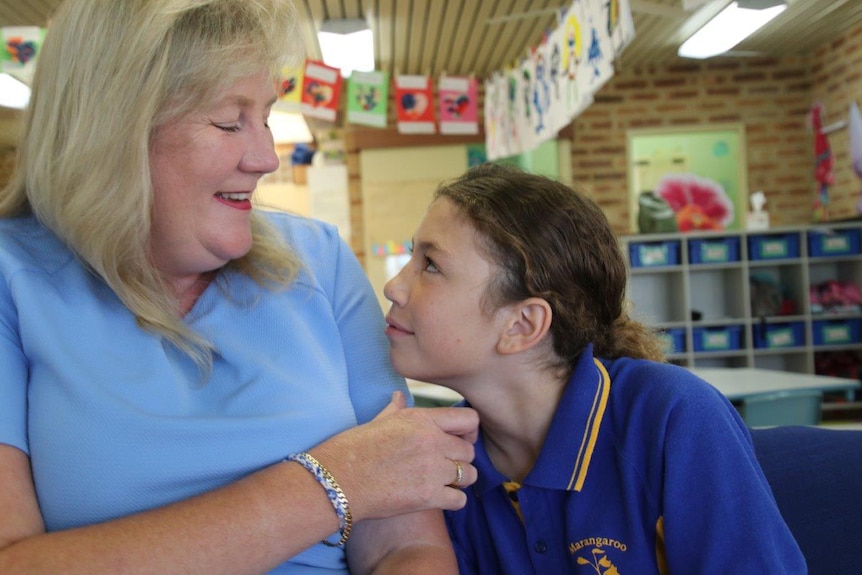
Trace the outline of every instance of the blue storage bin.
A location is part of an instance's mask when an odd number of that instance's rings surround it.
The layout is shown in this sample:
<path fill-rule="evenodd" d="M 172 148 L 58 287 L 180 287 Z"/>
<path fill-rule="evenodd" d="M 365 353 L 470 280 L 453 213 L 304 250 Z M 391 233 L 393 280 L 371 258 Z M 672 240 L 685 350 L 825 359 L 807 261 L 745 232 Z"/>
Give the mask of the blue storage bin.
<path fill-rule="evenodd" d="M 729 237 L 725 238 L 703 238 L 693 239 L 689 241 L 689 262 L 693 264 L 701 264 L 735 262 L 739 260 L 739 249 L 740 241 L 739 237 Z"/>
<path fill-rule="evenodd" d="M 750 260 L 770 260 L 777 259 L 798 258 L 800 254 L 799 250 L 800 246 L 799 234 L 795 233 L 785 233 L 781 234 L 775 234 L 753 235 L 748 237 L 748 251 Z"/>
<path fill-rule="evenodd" d="M 805 335 L 803 322 L 785 322 L 783 323 L 771 323 L 764 325 L 760 323 L 753 325 L 753 342 L 755 348 L 771 349 L 803 346 Z"/>
<path fill-rule="evenodd" d="M 630 264 L 632 268 L 678 265 L 680 261 L 679 251 L 681 242 L 677 241 L 641 242 L 634 242 L 629 244 Z"/>
<path fill-rule="evenodd" d="M 813 341 L 815 346 L 824 345 L 840 345 L 860 342 L 860 324 L 862 324 L 862 320 L 855 318 L 851 319 L 841 319 L 819 320 L 814 321 L 812 325 L 813 333 Z"/>
<path fill-rule="evenodd" d="M 737 350 L 741 348 L 741 326 L 716 326 L 714 327 L 702 327 L 694 328 L 693 333 L 693 347 L 695 352 L 710 351 L 720 351 Z"/>
<path fill-rule="evenodd" d="M 681 328 L 672 328 L 664 331 L 660 334 L 661 338 L 665 341 L 665 349 L 667 354 L 677 354 L 686 352 L 685 330 Z"/>
<path fill-rule="evenodd" d="M 835 229 L 833 230 L 812 230 L 808 232 L 808 248 L 810 257 L 826 257 L 831 256 L 854 255 L 860 254 L 860 237 L 862 237 L 862 230 L 858 229 Z"/>

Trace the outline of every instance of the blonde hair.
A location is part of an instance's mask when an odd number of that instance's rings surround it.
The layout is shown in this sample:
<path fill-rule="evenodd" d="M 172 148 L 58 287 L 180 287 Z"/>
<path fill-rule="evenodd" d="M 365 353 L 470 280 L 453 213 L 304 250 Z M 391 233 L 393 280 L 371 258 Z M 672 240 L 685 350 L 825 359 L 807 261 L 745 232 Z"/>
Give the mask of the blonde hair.
<path fill-rule="evenodd" d="M 275 80 L 284 66 L 299 63 L 302 53 L 298 19 L 290 0 L 66 0 L 52 21 L 37 63 L 16 169 L 11 181 L 0 193 L 0 218 L 32 213 L 96 273 L 104 279 L 145 328 L 161 333 L 208 371 L 212 361 L 211 345 L 186 327 L 180 317 L 177 299 L 152 263 L 148 254 L 153 196 L 149 160 L 149 142 L 156 127 L 215 101 L 225 87 L 248 75 L 268 70 Z M 252 215 L 253 248 L 247 255 L 227 265 L 274 289 L 290 284 L 301 264 L 259 212 Z"/>

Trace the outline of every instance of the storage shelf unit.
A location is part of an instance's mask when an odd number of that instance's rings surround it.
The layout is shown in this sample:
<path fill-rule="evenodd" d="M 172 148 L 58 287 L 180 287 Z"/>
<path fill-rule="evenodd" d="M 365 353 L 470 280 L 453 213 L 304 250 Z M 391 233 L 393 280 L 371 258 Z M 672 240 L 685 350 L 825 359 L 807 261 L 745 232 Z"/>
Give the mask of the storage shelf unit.
<path fill-rule="evenodd" d="M 862 287 L 862 222 L 753 231 L 730 231 L 626 236 L 620 239 L 629 263 L 628 299 L 633 303 L 632 315 L 647 324 L 661 329 L 667 336 L 670 361 L 689 367 L 754 367 L 804 373 L 818 373 L 817 357 L 821 354 L 862 351 L 862 313 L 858 305 L 824 308 L 810 301 L 810 288 L 832 281 Z M 752 307 L 752 277 L 781 287 L 781 311 L 762 317 Z"/>

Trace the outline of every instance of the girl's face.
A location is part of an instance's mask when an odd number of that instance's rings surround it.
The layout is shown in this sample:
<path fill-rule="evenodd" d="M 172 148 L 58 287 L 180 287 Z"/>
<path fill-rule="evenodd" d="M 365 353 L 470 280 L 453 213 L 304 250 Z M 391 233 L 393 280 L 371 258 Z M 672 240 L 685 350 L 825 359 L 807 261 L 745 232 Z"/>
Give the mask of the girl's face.
<path fill-rule="evenodd" d="M 250 221 L 252 194 L 262 176 L 275 170 L 279 163 L 267 121 L 275 96 L 274 84 L 268 75 L 262 73 L 244 78 L 231 86 L 212 108 L 202 109 L 157 128 L 150 143 L 150 163 L 154 192 L 150 254 L 155 264 L 171 281 L 180 285 L 196 279 L 199 274 L 216 269 L 248 252 L 252 244 Z"/>
<path fill-rule="evenodd" d="M 441 383 L 482 374 L 493 354 L 502 324 L 500 314 L 483 309 L 483 297 L 497 267 L 485 259 L 479 249 L 476 233 L 470 220 L 446 197 L 435 200 L 430 206 L 413 239 L 413 252 L 408 263 L 384 288 L 384 296 L 393 303 L 387 317 L 386 333 L 391 344 L 390 353 L 393 365 L 403 376 L 423 381 Z"/>

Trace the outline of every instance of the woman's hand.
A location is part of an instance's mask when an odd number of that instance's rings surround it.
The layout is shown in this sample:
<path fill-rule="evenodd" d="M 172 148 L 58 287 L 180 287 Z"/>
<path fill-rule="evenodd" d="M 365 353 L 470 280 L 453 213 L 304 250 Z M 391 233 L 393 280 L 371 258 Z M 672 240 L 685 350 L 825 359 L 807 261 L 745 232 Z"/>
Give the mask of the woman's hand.
<path fill-rule="evenodd" d="M 466 502 L 466 495 L 460 490 L 476 481 L 478 471 L 470 464 L 474 456 L 473 444 L 478 436 L 478 414 L 471 408 L 407 408 L 403 394 L 396 391 L 390 404 L 368 423 L 340 433 L 310 451 L 336 478 L 346 495 L 354 520 L 389 517 L 429 509 L 460 509 Z M 457 487 L 452 483 L 459 477 L 457 461 L 462 471 Z"/>

